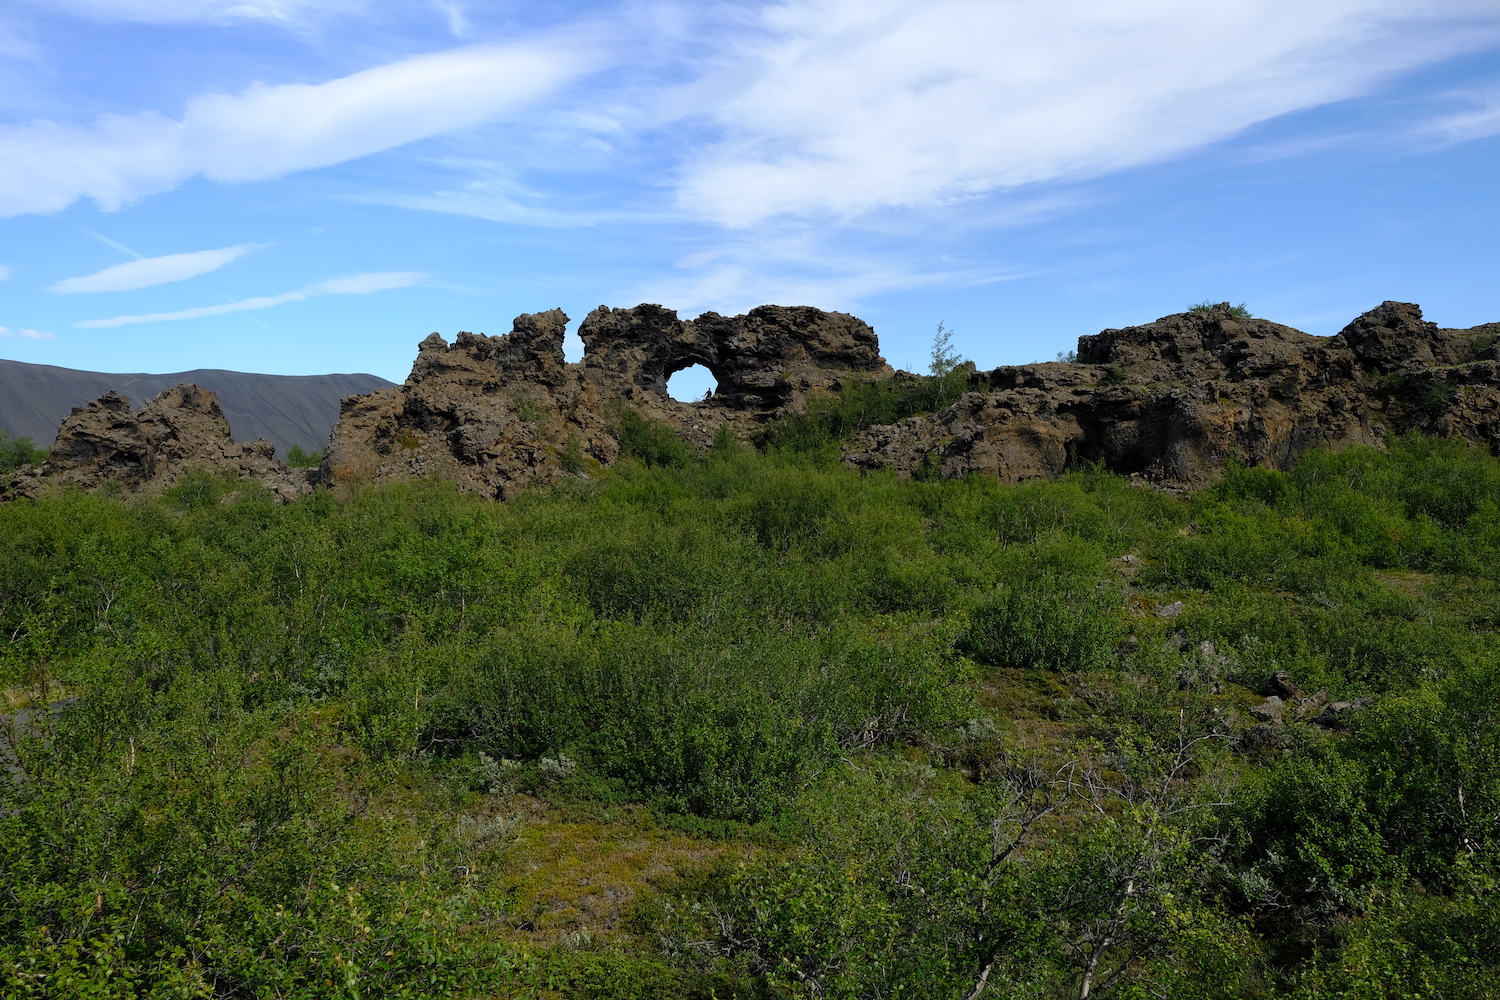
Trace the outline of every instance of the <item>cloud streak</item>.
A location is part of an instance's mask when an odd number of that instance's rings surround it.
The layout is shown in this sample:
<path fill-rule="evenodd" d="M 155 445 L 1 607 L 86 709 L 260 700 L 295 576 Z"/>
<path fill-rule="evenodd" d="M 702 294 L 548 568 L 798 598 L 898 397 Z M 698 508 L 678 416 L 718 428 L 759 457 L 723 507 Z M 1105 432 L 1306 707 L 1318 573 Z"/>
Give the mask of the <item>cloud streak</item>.
<path fill-rule="evenodd" d="M 94 274 L 62 280 L 48 287 L 49 291 L 68 294 L 127 291 L 184 280 L 213 271 L 264 245 L 258 244 L 245 244 L 224 248 L 146 258 L 106 268 Z"/>
<path fill-rule="evenodd" d="M 225 24 L 237 21 L 261 21 L 293 25 L 334 14 L 357 13 L 367 5 L 360 0 L 44 0 L 32 0 L 37 5 L 96 20 L 170 24 L 189 24 L 194 23 Z"/>
<path fill-rule="evenodd" d="M 59 211 L 82 197 L 93 197 L 106 211 L 169 189 L 196 175 L 220 182 L 258 181 L 334 164 L 500 119 L 547 95 L 590 68 L 591 49 L 578 38 L 511 45 L 479 45 L 403 60 L 317 85 L 256 83 L 237 95 L 210 93 L 189 100 L 180 120 L 149 111 L 131 115 L 106 114 L 87 125 L 42 121 L 0 128 L 0 216 Z"/>
<path fill-rule="evenodd" d="M 107 328 L 144 323 L 185 320 L 210 317 L 236 312 L 261 310 L 325 295 L 365 294 L 415 285 L 428 276 L 420 272 L 381 272 L 362 274 L 327 280 L 305 288 L 272 296 L 254 297 L 233 302 L 169 312 L 124 316 L 82 321 L 74 325 L 79 328 L 88 329 Z"/>
<path fill-rule="evenodd" d="M 1440 117 L 1426 124 L 1417 130 L 1418 134 L 1445 143 L 1456 143 L 1486 138 L 1500 133 L 1500 83 L 1480 91 L 1451 95 L 1472 105 L 1468 110 Z"/>
<path fill-rule="evenodd" d="M 1260 121 L 1366 93 L 1394 75 L 1463 51 L 1494 44 L 1500 36 L 1500 13 L 1478 0 L 1443 0 L 1418 6 L 1387 0 L 1223 0 L 1147 0 L 1123 6 L 1110 0 L 1062 0 L 1054 4 L 999 4 L 984 0 L 791 0 L 764 9 L 761 36 L 740 52 L 745 65 L 761 67 L 752 83 L 704 113 L 719 135 L 684 162 L 677 199 L 683 209 L 728 226 L 750 226 L 776 215 L 850 216 L 881 207 L 933 205 L 1047 180 L 1085 177 L 1173 157 L 1226 138 Z M 1470 127 L 1483 132 L 1489 120 L 1481 113 Z"/>
<path fill-rule="evenodd" d="M 1063 0 L 1047 5 L 989 0 L 789 0 L 716 4 L 691 17 L 669 0 L 647 0 L 611 16 L 606 47 L 603 19 L 521 43 L 473 45 L 395 62 L 321 84 L 256 84 L 236 94 L 200 94 L 175 119 L 153 111 L 102 115 L 90 124 L 44 121 L 0 128 L 0 215 L 57 211 L 87 196 L 109 211 L 197 176 L 225 183 L 252 182 L 334 165 L 419 140 L 503 122 L 507 128 L 469 136 L 500 169 L 449 165 L 473 181 L 433 192 L 408 179 L 401 191 L 347 193 L 360 200 L 535 226 L 583 225 L 628 217 L 697 220 L 732 228 L 756 227 L 773 218 L 846 221 L 886 210 L 948 206 L 1042 182 L 1078 180 L 1191 153 L 1272 118 L 1372 92 L 1399 73 L 1500 42 L 1500 12 L 1491 0 L 1219 0 Z M 361 4 L 282 0 L 66 0 L 70 9 L 106 16 L 162 20 L 245 18 L 284 21 Z M 1492 104 L 1442 123 L 1455 142 L 1494 131 Z M 471 32 L 461 0 L 426 0 L 429 12 L 448 16 L 453 33 Z"/>
<path fill-rule="evenodd" d="M 5 327 L 0 327 L 0 337 L 8 337 L 14 334 L 23 338 L 34 340 L 45 340 L 54 338 L 54 333 L 23 328 L 13 331 Z"/>

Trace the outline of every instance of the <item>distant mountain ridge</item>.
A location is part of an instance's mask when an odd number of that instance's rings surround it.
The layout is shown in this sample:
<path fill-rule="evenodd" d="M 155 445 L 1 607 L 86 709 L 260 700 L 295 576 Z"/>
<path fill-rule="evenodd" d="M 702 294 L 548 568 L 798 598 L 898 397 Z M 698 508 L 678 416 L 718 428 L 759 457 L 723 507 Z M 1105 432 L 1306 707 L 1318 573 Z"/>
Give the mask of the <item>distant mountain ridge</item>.
<path fill-rule="evenodd" d="M 310 452 L 323 451 L 340 413 L 340 401 L 345 395 L 370 393 L 394 384 L 372 374 L 337 374 L 302 376 L 284 376 L 206 369 L 164 374 L 117 374 L 85 371 L 0 359 L 0 428 L 17 437 L 30 437 L 37 447 L 48 448 L 54 442 L 60 422 L 77 406 L 84 405 L 112 390 L 129 397 L 136 410 L 161 392 L 182 383 L 192 383 L 215 392 L 236 440 L 246 442 L 259 438 L 269 440 L 283 458 L 294 444 Z"/>

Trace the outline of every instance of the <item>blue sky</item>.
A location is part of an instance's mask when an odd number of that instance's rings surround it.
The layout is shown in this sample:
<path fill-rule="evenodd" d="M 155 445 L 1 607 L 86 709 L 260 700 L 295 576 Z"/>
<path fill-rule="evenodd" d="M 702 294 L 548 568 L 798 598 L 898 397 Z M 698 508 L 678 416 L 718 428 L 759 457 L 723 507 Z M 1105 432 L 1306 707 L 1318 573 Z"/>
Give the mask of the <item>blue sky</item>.
<path fill-rule="evenodd" d="M 1203 299 L 1243 301 L 1257 314 L 1325 335 L 1386 298 L 1416 301 L 1443 326 L 1500 321 L 1500 4 L 1490 0 L 1221 0 L 822 0 L 525 4 L 496 0 L 10 0 L 0 12 L 0 357 L 96 370 L 171 371 L 208 367 L 291 374 L 365 370 L 401 381 L 426 333 L 506 332 L 514 314 L 562 306 L 577 323 L 593 306 L 660 302 L 688 316 L 773 302 L 851 311 L 873 324 L 892 363 L 919 370 L 939 320 L 982 367 L 1050 358 L 1099 328 L 1145 322 Z"/>

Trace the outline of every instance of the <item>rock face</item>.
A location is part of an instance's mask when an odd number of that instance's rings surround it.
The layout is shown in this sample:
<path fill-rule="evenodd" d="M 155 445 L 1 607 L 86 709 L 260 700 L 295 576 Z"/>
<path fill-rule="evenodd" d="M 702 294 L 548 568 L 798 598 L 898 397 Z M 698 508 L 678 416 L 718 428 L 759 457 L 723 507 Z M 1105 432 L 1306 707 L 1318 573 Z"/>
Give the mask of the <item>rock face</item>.
<path fill-rule="evenodd" d="M 1371 444 L 1412 428 L 1500 449 L 1500 323 L 1456 331 L 1425 322 L 1417 305 L 1386 302 L 1327 339 L 1235 313 L 1227 304 L 1080 338 L 1076 361 L 1006 367 L 968 374 L 969 391 L 941 412 L 869 429 L 847 444 L 843 461 L 854 468 L 990 475 L 1009 481 L 1060 474 L 1074 463 L 1099 461 L 1113 471 L 1189 486 L 1203 484 L 1228 460 L 1285 469 L 1310 448 Z M 616 462 L 628 411 L 665 424 L 701 450 L 725 427 L 741 436 L 765 421 L 802 410 L 811 394 L 836 390 L 847 381 L 892 378 L 872 328 L 852 316 L 804 307 L 763 306 L 735 318 L 709 312 L 689 322 L 657 304 L 626 309 L 596 308 L 580 326 L 584 359 L 568 364 L 561 349 L 568 319 L 560 310 L 519 316 L 504 337 L 460 333 L 451 345 L 436 333 L 423 340 L 406 384 L 343 399 L 319 478 L 326 484 L 437 475 L 496 499 Z M 114 392 L 75 410 L 64 422 L 46 467 L 22 472 L 0 496 L 35 495 L 50 482 L 94 487 L 112 481 L 134 490 L 171 485 L 189 468 L 232 469 L 291 498 L 307 488 L 306 477 L 275 461 L 269 443 L 235 444 L 215 395 L 194 385 L 179 385 L 132 415 L 128 401 Z M 718 388 L 701 402 L 682 403 L 666 395 L 669 376 L 696 363 L 711 370 Z"/>
<path fill-rule="evenodd" d="M 1004 367 L 970 377 L 971 391 L 939 414 L 870 429 L 850 443 L 844 460 L 857 468 L 893 467 L 904 474 L 936 464 L 947 477 L 981 473 L 1011 481 L 1059 474 L 1074 463 L 1101 461 L 1111 470 L 1189 485 L 1203 484 L 1231 455 L 1248 464 L 1286 469 L 1302 454 L 1317 446 L 1379 445 L 1386 435 L 1414 428 L 1500 449 L 1500 324 L 1452 331 L 1424 322 L 1416 305 L 1388 302 L 1356 319 L 1334 338 L 1315 337 L 1269 321 L 1236 316 L 1226 303 L 1209 310 L 1168 316 L 1150 324 L 1080 337 L 1076 361 Z"/>
<path fill-rule="evenodd" d="M 271 488 L 284 502 L 309 489 L 306 475 L 290 469 L 274 458 L 274 447 L 264 439 L 241 445 L 233 440 L 228 422 L 214 393 L 193 384 L 182 384 L 161 393 L 134 414 L 128 399 L 112 391 L 86 405 L 75 407 L 61 425 L 47 462 L 37 471 L 25 466 L 6 491 L 13 495 L 36 496 L 51 488 L 74 485 L 92 490 L 112 481 L 128 491 L 157 490 L 173 486 L 189 469 L 233 470 L 239 478 L 255 480 Z"/>
<path fill-rule="evenodd" d="M 695 446 L 706 448 L 722 425 L 743 432 L 758 422 L 799 407 L 809 393 L 836 389 L 847 378 L 873 379 L 891 376 L 871 327 L 851 316 L 804 307 L 763 306 L 732 319 L 710 312 L 688 322 L 661 306 L 647 304 L 628 309 L 597 308 L 579 326 L 586 353 L 580 363 L 567 363 L 561 348 L 568 318 L 559 310 L 518 316 L 509 335 L 493 337 L 461 332 L 451 345 L 436 333 L 424 340 L 406 384 L 345 400 L 325 458 L 324 475 L 329 482 L 375 481 L 435 473 L 492 498 L 504 499 L 530 483 L 543 483 L 615 461 L 620 451 L 615 431 L 622 405 L 673 427 Z M 681 403 L 666 395 L 670 375 L 695 364 L 706 366 L 719 382 L 716 392 L 700 403 Z"/>

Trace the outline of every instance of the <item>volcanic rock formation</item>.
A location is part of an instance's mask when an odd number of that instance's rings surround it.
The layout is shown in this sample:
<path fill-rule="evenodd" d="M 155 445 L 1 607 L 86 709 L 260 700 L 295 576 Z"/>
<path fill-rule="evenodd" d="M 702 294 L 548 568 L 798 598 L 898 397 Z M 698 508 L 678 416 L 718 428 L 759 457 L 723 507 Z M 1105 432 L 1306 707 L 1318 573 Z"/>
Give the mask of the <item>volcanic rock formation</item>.
<path fill-rule="evenodd" d="M 742 433 L 764 420 L 799 407 L 810 392 L 836 390 L 846 378 L 873 379 L 891 376 L 871 327 L 851 316 L 804 307 L 763 306 L 731 319 L 710 312 L 688 322 L 659 305 L 643 305 L 629 309 L 597 308 L 579 326 L 586 353 L 580 363 L 567 363 L 561 347 L 568 318 L 559 310 L 518 316 L 509 335 L 494 337 L 460 332 L 452 345 L 435 333 L 422 342 L 411 375 L 404 385 L 346 399 L 324 462 L 328 481 L 377 481 L 433 473 L 500 500 L 532 482 L 547 483 L 566 475 L 613 463 L 618 456 L 617 426 L 622 405 L 669 425 L 695 446 L 705 449 L 723 424 Z M 666 395 L 669 376 L 696 363 L 707 367 L 717 380 L 717 390 L 701 403 L 681 403 Z"/>
<path fill-rule="evenodd" d="M 1080 338 L 1076 361 L 1003 367 L 967 375 L 969 391 L 943 411 L 865 430 L 845 446 L 844 463 L 858 469 L 991 475 L 1009 481 L 1060 474 L 1072 464 L 1097 461 L 1114 471 L 1187 486 L 1203 484 L 1229 459 L 1286 470 L 1309 448 L 1381 444 L 1388 435 L 1411 429 L 1470 441 L 1500 453 L 1500 323 L 1454 331 L 1424 321 L 1417 305 L 1386 302 L 1329 339 L 1239 314 L 1226 304 Z M 874 330 L 851 315 L 766 305 L 730 319 L 711 312 L 687 322 L 658 305 L 594 310 L 581 325 L 583 361 L 568 364 L 561 348 L 568 318 L 559 310 L 519 316 L 508 336 L 460 333 L 451 345 L 436 333 L 423 341 L 407 383 L 344 399 L 319 478 L 327 484 L 436 474 L 493 499 L 610 465 L 619 458 L 622 427 L 637 417 L 662 422 L 701 450 L 724 428 L 740 436 L 769 420 L 799 412 L 814 394 L 837 391 L 850 380 L 881 380 L 896 375 L 880 356 Z M 128 401 L 114 392 L 75 410 L 63 423 L 47 466 L 24 470 L 0 496 L 37 495 L 50 482 L 94 487 L 111 480 L 133 489 L 168 487 L 192 467 L 228 470 L 266 484 L 287 500 L 308 488 L 307 477 L 276 462 L 269 443 L 236 444 L 213 393 L 183 384 L 162 394 L 133 416 Z M 694 363 L 708 367 L 718 388 L 700 403 L 682 403 L 667 396 L 667 378 Z"/>
<path fill-rule="evenodd" d="M 113 391 L 85 405 L 75 407 L 61 425 L 47 461 L 39 470 L 24 466 L 9 485 L 0 486 L 0 500 L 12 496 L 37 496 L 48 489 L 74 485 L 92 490 L 112 481 L 128 491 L 165 489 L 177 483 L 189 470 L 232 471 L 238 478 L 254 480 L 272 489 L 284 503 L 309 489 L 306 475 L 274 459 L 274 447 L 264 439 L 241 445 L 233 440 L 228 422 L 214 393 L 193 384 L 182 384 L 159 394 L 135 414 L 127 398 Z"/>
<path fill-rule="evenodd" d="M 1500 323 L 1456 331 L 1425 322 L 1417 305 L 1388 302 L 1356 319 L 1333 338 L 1316 337 L 1276 323 L 1236 315 L 1226 303 L 1209 310 L 1167 316 L 1150 324 L 1080 337 L 1076 361 L 1002 367 L 970 377 L 971 391 L 940 413 L 867 430 L 848 445 L 845 463 L 864 469 L 891 467 L 908 474 L 925 465 L 951 478 L 977 472 L 1011 481 L 1059 474 L 1072 463 L 1100 461 L 1111 470 L 1189 485 L 1203 484 L 1231 455 L 1243 463 L 1286 469 L 1303 453 L 1318 446 L 1379 445 L 1386 436 L 1413 428 L 1500 449 Z"/>

